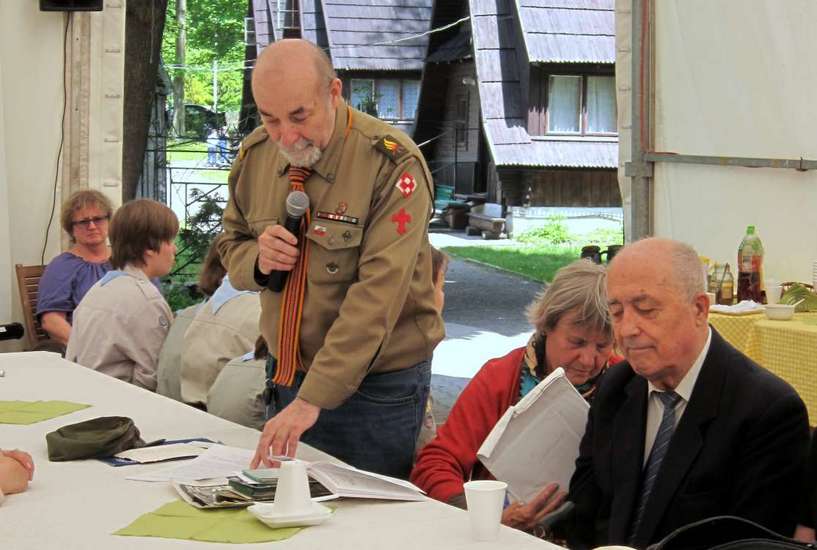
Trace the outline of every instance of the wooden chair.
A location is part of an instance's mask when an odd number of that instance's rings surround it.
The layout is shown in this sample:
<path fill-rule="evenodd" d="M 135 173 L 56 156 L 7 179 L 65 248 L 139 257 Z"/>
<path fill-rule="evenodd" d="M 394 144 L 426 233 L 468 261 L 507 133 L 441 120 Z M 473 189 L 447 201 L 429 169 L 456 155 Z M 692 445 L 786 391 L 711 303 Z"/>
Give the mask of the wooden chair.
<path fill-rule="evenodd" d="M 28 349 L 40 348 L 53 342 L 42 327 L 36 315 L 39 282 L 46 266 L 41 265 L 25 266 L 17 263 L 15 267 L 22 308 L 24 316 L 26 335 L 28 342 Z"/>

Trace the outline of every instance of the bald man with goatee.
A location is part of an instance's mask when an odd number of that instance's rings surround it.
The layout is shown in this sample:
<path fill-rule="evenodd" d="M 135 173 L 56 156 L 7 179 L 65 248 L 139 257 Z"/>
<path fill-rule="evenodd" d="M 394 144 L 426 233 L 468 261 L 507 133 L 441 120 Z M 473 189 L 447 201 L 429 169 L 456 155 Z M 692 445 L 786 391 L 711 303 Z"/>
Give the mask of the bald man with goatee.
<path fill-rule="evenodd" d="M 431 353 L 444 334 L 443 323 L 435 305 L 427 227 L 433 208 L 433 187 L 428 168 L 417 146 L 402 132 L 347 105 L 342 96 L 342 85 L 323 50 L 304 40 L 285 40 L 268 45 L 257 61 L 252 80 L 253 95 L 263 124 L 244 140 L 229 179 L 230 196 L 224 215 L 225 238 L 218 247 L 235 288 L 261 291 L 261 330 L 271 352 L 267 363 L 269 414 L 251 466 L 270 465 L 272 455 L 294 454 L 301 440 L 361 469 L 402 477 L 408 476 L 429 390 Z M 309 197 L 309 209 L 295 233 L 285 229 L 287 196 L 302 189 Z M 282 290 L 267 287 L 282 271 L 288 275 Z"/>

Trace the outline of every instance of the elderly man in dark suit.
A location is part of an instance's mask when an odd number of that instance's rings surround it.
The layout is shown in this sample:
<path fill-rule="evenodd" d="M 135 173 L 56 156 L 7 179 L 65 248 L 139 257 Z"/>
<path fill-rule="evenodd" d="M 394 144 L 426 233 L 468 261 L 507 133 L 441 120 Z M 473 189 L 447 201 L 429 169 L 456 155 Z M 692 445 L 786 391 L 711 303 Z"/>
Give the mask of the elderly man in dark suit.
<path fill-rule="evenodd" d="M 568 496 L 577 506 L 571 547 L 580 548 L 606 544 L 625 544 L 642 549 L 688 523 L 718 515 L 734 515 L 747 518 L 785 535 L 792 534 L 796 521 L 799 483 L 808 439 L 808 418 L 803 402 L 790 386 L 737 351 L 708 325 L 709 298 L 705 295 L 701 264 L 693 248 L 675 241 L 652 238 L 627 246 L 617 256 L 608 270 L 607 293 L 616 342 L 626 361 L 610 369 L 592 406 Z"/>

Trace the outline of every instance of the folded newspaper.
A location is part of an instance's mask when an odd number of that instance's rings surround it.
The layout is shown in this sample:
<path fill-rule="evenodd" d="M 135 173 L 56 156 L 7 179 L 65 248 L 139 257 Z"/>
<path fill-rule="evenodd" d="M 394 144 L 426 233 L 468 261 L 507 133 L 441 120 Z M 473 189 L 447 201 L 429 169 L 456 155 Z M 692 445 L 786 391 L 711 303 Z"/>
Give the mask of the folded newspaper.
<path fill-rule="evenodd" d="M 589 408 L 588 404 L 566 377 L 563 368 L 557 368 L 516 404 L 506 411 L 489 434 L 478 451 L 477 457 L 496 478 L 507 483 L 510 496 L 517 501 L 528 501 L 551 482 L 557 482 L 562 490 L 567 491 L 579 452 L 579 445 L 585 430 Z"/>

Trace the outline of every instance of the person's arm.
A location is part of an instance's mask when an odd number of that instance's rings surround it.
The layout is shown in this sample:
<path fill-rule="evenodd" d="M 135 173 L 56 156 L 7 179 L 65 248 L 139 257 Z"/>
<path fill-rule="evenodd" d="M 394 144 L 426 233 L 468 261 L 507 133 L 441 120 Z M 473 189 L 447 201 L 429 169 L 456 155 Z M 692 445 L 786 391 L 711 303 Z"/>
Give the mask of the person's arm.
<path fill-rule="evenodd" d="M 64 259 L 64 255 L 56 258 L 47 266 L 39 282 L 38 291 L 37 314 L 40 318 L 41 325 L 51 338 L 66 345 L 70 336 L 71 326 L 67 320 L 67 315 L 75 309 L 76 305 L 73 300 L 72 290 L 76 273 L 76 265 L 69 260 Z"/>
<path fill-rule="evenodd" d="M 507 408 L 502 395 L 507 389 L 499 387 L 507 377 L 497 376 L 496 359 L 486 364 L 465 387 L 453 406 L 444 424 L 439 427 L 436 438 L 427 444 L 420 453 L 409 478 L 432 498 L 464 508 L 464 496 L 463 483 L 469 480 L 477 460 L 477 451 L 493 427 Z"/>
<path fill-rule="evenodd" d="M 53 340 L 66 345 L 70 336 L 71 326 L 67 320 L 67 313 L 62 311 L 49 311 L 41 315 L 41 326 L 49 335 Z"/>
<path fill-rule="evenodd" d="M 222 221 L 223 237 L 219 242 L 218 249 L 220 257 L 229 275 L 231 284 L 237 289 L 259 291 L 263 289 L 265 282 L 262 275 L 258 270 L 259 245 L 257 239 L 244 215 L 238 197 L 243 167 L 247 149 L 255 144 L 260 138 L 254 134 L 249 136 L 241 146 L 239 153 L 232 167 L 228 178 L 229 194 Z"/>
<path fill-rule="evenodd" d="M 731 505 L 727 513 L 757 522 L 779 533 L 792 533 L 798 518 L 802 478 L 809 437 L 807 413 L 804 404 L 796 394 L 790 393 L 785 396 L 769 400 L 766 410 L 756 422 L 747 428 L 737 456 L 738 460 L 730 470 L 731 482 L 734 492 L 727 500 Z"/>

